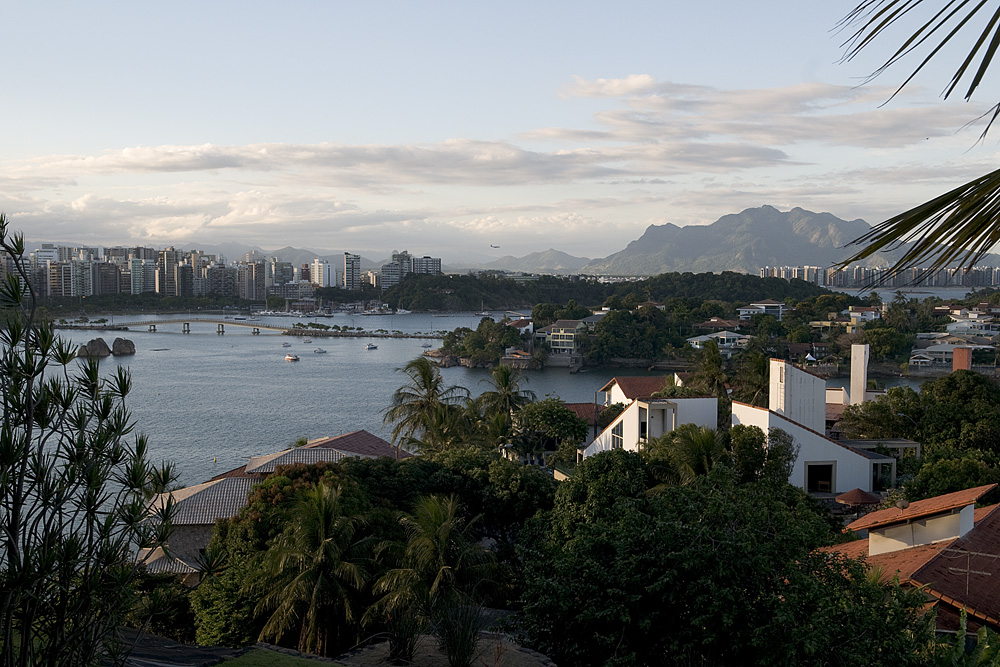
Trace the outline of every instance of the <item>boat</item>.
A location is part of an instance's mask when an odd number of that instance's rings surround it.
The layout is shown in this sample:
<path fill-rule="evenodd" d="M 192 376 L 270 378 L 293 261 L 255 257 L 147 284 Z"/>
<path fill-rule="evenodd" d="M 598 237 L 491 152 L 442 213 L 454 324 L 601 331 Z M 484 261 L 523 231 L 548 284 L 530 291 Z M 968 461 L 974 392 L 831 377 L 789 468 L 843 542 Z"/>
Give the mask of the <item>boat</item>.
<path fill-rule="evenodd" d="M 475 312 L 473 316 L 482 317 L 491 317 L 493 313 L 485 311 L 484 302 L 481 302 L 481 309 L 479 312 Z"/>
<path fill-rule="evenodd" d="M 428 343 L 425 343 L 420 346 L 423 348 L 429 348 L 433 347 L 432 344 Z"/>
<path fill-rule="evenodd" d="M 325 349 L 321 348 L 316 348 L 314 351 L 314 353 L 319 354 L 325 354 L 327 351 Z"/>
<path fill-rule="evenodd" d="M 299 356 L 296 355 L 292 353 L 288 353 L 285 357 L 286 362 L 287 361 L 299 361 Z"/>
<path fill-rule="evenodd" d="M 304 343 L 308 344 L 312 342 L 311 338 L 305 338 L 301 341 Z"/>
<path fill-rule="evenodd" d="M 288 348 L 292 346 L 291 343 L 287 342 L 283 342 L 282 345 L 283 348 Z"/>
<path fill-rule="evenodd" d="M 395 312 L 396 315 L 410 314 L 413 312 L 412 311 L 400 308 L 397 308 Z"/>
<path fill-rule="evenodd" d="M 366 350 L 373 350 L 377 349 L 377 345 L 373 343 L 367 343 L 365 347 Z"/>

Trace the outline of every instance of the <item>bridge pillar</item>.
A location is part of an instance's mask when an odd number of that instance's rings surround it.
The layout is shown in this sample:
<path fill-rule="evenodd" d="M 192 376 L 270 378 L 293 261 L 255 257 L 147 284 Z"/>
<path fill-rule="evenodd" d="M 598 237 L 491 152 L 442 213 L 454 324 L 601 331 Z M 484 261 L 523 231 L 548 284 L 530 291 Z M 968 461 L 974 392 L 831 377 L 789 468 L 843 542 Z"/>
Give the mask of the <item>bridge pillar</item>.
<path fill-rule="evenodd" d="M 252 335 L 258 335 L 260 334 L 260 330 L 258 327 L 254 327 L 252 330 Z"/>
<path fill-rule="evenodd" d="M 225 331 L 224 328 L 224 324 L 218 324 L 217 327 L 217 334 L 220 335 L 224 335 Z"/>
<path fill-rule="evenodd" d="M 190 328 L 190 323 L 186 322 L 182 324 L 182 333 L 187 334 L 189 334 L 191 329 Z"/>
<path fill-rule="evenodd" d="M 157 331 L 156 326 L 155 324 L 150 324 L 148 328 L 148 331 L 151 332 L 155 332 Z"/>

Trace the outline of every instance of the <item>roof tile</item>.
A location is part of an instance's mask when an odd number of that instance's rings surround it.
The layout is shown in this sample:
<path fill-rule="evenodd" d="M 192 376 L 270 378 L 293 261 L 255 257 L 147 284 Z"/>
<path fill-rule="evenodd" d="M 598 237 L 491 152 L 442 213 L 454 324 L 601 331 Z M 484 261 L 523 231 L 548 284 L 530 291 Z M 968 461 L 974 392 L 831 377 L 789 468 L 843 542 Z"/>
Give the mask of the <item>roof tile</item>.
<path fill-rule="evenodd" d="M 857 531 L 892 525 L 944 512 L 971 504 L 996 487 L 994 483 L 913 502 L 905 509 L 894 507 L 870 513 L 849 524 L 846 528 Z"/>

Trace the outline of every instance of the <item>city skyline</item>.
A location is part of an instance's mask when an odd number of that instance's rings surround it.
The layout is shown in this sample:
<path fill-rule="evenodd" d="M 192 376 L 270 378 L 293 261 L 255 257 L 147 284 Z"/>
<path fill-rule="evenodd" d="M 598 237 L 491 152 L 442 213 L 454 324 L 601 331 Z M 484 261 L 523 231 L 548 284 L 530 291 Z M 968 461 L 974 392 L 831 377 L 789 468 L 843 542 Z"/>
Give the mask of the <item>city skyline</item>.
<path fill-rule="evenodd" d="M 0 140 L 0 210 L 31 240 L 87 244 L 212 245 L 234 241 L 271 250 L 285 246 L 361 252 L 435 248 L 446 263 L 461 257 L 480 262 L 552 248 L 594 259 L 619 250 L 651 224 L 708 224 L 726 214 L 761 205 L 827 211 L 841 218 L 877 222 L 992 169 L 998 155 L 994 139 L 976 145 L 982 125 L 963 127 L 988 109 L 996 86 L 989 84 L 974 103 L 942 102 L 936 94 L 948 79 L 935 69 L 890 101 L 906 67 L 859 87 L 889 48 L 856 62 L 838 63 L 846 35 L 833 29 L 852 6 L 772 1 L 750 7 L 735 1 L 699 6 L 512 3 L 488 8 L 451 3 L 375 6 L 308 3 L 155 7 L 110 3 L 95 7 L 60 5 L 58 11 L 30 5 L 5 8 L 9 52 L 19 56 L 3 68 L 5 134 Z"/>

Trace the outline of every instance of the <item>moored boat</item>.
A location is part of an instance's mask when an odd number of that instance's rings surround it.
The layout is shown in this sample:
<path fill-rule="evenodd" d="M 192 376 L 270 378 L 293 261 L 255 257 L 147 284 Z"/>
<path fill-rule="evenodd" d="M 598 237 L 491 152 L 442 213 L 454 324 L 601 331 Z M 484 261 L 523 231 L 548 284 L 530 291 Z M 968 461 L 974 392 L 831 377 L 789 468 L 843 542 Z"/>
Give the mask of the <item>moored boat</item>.
<path fill-rule="evenodd" d="M 291 353 L 287 353 L 285 357 L 286 362 L 287 361 L 299 361 L 299 356 L 296 355 Z"/>
<path fill-rule="evenodd" d="M 365 347 L 366 350 L 373 350 L 377 349 L 377 345 L 373 343 L 367 343 Z"/>
<path fill-rule="evenodd" d="M 319 354 L 325 354 L 327 351 L 325 349 L 321 348 L 316 348 L 314 351 L 314 353 Z"/>

